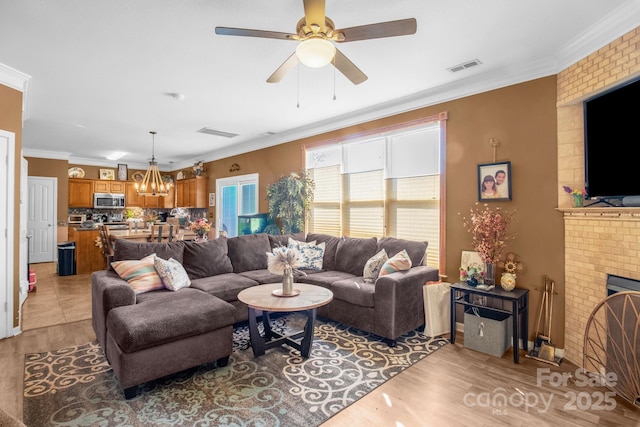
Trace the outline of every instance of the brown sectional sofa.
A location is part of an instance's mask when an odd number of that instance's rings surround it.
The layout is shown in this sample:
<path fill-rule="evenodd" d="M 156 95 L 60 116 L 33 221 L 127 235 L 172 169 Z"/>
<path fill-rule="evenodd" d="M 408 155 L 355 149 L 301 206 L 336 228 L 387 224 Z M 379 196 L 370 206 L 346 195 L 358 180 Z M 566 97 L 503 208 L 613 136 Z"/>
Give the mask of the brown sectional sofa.
<path fill-rule="evenodd" d="M 266 252 L 277 246 L 286 246 L 289 237 L 299 241 L 325 243 L 323 269 L 296 276 L 296 282 L 318 285 L 331 289 L 335 297 L 331 303 L 318 309 L 318 315 L 379 335 L 392 347 L 398 337 L 424 324 L 424 312 L 421 287 L 428 281 L 438 280 L 438 269 L 421 265 L 428 243 L 389 238 L 356 238 L 297 233 L 293 235 L 274 236 L 262 234 L 217 239 L 204 242 L 142 243 L 118 240 L 114 249 L 114 261 L 140 259 L 153 253 L 164 259 L 174 258 L 183 265 L 191 280 L 191 286 L 174 292 L 166 289 L 136 294 L 128 283 L 110 269 L 92 273 L 92 323 L 98 339 L 126 396 L 133 397 L 137 385 L 214 360 L 224 367 L 232 350 L 232 325 L 247 319 L 248 308 L 236 298 L 242 289 L 261 284 L 281 281 L 281 276 L 268 272 Z M 365 262 L 383 248 L 391 256 L 405 248 L 412 261 L 413 268 L 379 277 L 375 283 L 366 283 L 362 278 Z"/>

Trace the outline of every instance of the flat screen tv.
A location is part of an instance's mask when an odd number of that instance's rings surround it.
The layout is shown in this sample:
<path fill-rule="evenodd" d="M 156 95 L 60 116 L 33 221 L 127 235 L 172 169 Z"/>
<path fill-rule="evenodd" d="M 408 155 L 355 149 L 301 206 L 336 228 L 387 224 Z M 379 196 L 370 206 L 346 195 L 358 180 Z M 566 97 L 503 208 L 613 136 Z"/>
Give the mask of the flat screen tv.
<path fill-rule="evenodd" d="M 585 180 L 586 197 L 590 199 L 598 199 L 606 204 L 621 205 L 625 196 L 640 196 L 640 160 L 635 153 L 640 143 L 640 115 L 638 107 L 640 100 L 640 77 L 592 97 L 584 101 Z"/>

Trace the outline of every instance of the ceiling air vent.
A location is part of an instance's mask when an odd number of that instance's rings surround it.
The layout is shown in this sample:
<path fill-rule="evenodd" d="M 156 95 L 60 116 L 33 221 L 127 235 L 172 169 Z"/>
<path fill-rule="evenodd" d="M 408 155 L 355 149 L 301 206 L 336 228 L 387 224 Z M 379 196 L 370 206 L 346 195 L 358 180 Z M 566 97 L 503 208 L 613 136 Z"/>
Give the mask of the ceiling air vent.
<path fill-rule="evenodd" d="M 448 68 L 449 72 L 457 72 L 482 64 L 481 60 L 475 59 L 474 60 L 468 61 L 464 63 Z"/>
<path fill-rule="evenodd" d="M 196 132 L 201 133 L 228 138 L 232 138 L 236 136 L 238 136 L 238 134 L 226 132 L 206 127 L 203 127 Z"/>

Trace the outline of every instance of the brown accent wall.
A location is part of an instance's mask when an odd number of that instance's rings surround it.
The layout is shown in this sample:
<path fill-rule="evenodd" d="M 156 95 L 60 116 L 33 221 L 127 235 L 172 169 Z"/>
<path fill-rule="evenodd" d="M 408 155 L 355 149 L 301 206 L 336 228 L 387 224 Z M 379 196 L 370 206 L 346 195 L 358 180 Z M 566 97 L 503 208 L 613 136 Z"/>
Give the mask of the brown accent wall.
<path fill-rule="evenodd" d="M 21 141 L 22 135 L 22 93 L 16 90 L 0 84 L 0 129 L 6 130 L 15 134 L 15 168 L 14 192 L 16 202 L 14 206 L 14 218 L 20 219 L 20 210 L 19 199 L 20 193 L 21 157 L 22 145 Z M 14 227 L 12 231 L 14 232 L 14 257 L 13 261 L 14 277 L 14 289 L 13 312 L 14 314 L 13 327 L 19 326 L 19 274 L 20 232 L 19 227 Z"/>
<path fill-rule="evenodd" d="M 465 214 L 477 202 L 477 164 L 493 162 L 493 152 L 488 140 L 495 137 L 500 143 L 497 153 L 496 161 L 512 161 L 512 188 L 513 200 L 509 202 L 493 202 L 497 206 L 518 211 L 512 229 L 518 238 L 507 249 L 519 255 L 524 263 L 526 271 L 518 274 L 518 286 L 531 290 L 529 318 L 531 327 L 529 337 L 533 339 L 535 315 L 541 296 L 536 290 L 542 284 L 544 274 L 554 279 L 558 288 L 557 307 L 564 306 L 564 270 L 563 255 L 564 241 L 562 215 L 556 211 L 557 187 L 556 77 L 552 76 L 464 98 L 304 139 L 208 163 L 204 166 L 209 177 L 209 189 L 214 192 L 216 178 L 253 173 L 260 173 L 260 211 L 267 212 L 266 186 L 285 174 L 302 169 L 304 165 L 303 146 L 435 115 L 444 111 L 448 112 L 446 158 L 446 272 L 449 281 L 458 281 L 461 250 L 471 250 L 471 237 L 462 227 L 459 213 Z M 564 313 L 560 308 L 554 312 L 553 343 L 562 348 L 564 335 Z M 230 173 L 228 168 L 236 162 L 240 167 L 239 171 Z"/>
<path fill-rule="evenodd" d="M 28 162 L 28 176 L 50 177 L 54 177 L 58 179 L 57 193 L 58 191 L 57 213 L 58 221 L 66 221 L 68 214 L 68 171 L 69 165 L 67 160 L 59 160 L 39 158 L 29 157 L 24 157 Z"/>

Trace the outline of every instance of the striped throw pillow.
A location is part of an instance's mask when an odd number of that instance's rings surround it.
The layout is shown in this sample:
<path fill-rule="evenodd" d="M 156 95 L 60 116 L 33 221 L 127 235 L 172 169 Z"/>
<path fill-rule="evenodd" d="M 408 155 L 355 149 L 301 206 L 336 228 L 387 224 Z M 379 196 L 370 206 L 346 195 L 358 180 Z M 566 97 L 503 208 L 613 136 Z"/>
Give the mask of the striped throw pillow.
<path fill-rule="evenodd" d="M 154 253 L 140 260 L 127 260 L 112 262 L 111 264 L 115 271 L 122 279 L 127 281 L 136 294 L 147 292 L 155 290 L 164 289 L 163 283 L 154 266 L 154 261 L 156 254 Z"/>
<path fill-rule="evenodd" d="M 382 266 L 380 270 L 379 276 L 387 275 L 388 274 L 399 271 L 408 270 L 411 268 L 412 264 L 411 260 L 406 250 L 403 250 L 386 261 Z"/>

